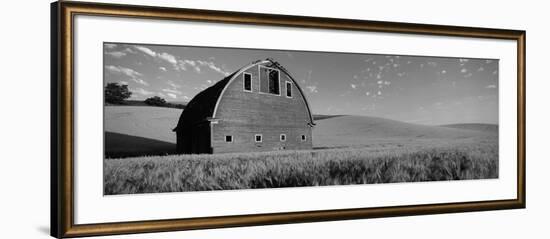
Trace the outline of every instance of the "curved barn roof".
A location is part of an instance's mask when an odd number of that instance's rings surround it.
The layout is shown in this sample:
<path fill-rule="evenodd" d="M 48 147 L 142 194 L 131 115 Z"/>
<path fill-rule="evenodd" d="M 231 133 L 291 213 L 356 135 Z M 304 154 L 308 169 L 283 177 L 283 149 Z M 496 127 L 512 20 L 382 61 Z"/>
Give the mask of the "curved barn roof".
<path fill-rule="evenodd" d="M 219 99 L 229 84 L 234 80 L 237 75 L 250 68 L 259 64 L 270 63 L 283 71 L 291 79 L 304 98 L 311 124 L 314 125 L 313 119 L 308 102 L 302 90 L 294 79 L 285 68 L 278 63 L 270 59 L 256 61 L 227 76 L 210 87 L 198 93 L 186 106 L 181 115 L 177 125 L 173 131 L 186 125 L 191 126 L 209 119 L 215 117 L 218 105 Z"/>

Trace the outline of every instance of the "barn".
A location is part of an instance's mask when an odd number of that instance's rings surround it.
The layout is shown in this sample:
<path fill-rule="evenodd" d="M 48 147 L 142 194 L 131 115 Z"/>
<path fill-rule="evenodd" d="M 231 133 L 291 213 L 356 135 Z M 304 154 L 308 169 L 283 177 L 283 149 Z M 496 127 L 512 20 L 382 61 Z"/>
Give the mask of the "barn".
<path fill-rule="evenodd" d="M 197 94 L 187 105 L 180 117 L 177 125 L 174 129 L 177 135 L 177 152 L 187 154 L 271 151 L 282 150 L 312 149 L 312 128 L 315 124 L 306 98 L 298 83 L 282 65 L 270 59 L 254 62 L 234 72 L 210 87 Z"/>

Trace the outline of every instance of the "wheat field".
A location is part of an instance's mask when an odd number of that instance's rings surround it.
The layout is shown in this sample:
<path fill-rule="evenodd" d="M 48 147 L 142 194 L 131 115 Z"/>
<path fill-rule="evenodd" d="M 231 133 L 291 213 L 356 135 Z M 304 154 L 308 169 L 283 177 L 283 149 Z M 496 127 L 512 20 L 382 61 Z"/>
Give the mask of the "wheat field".
<path fill-rule="evenodd" d="M 104 191 L 105 195 L 163 192 L 175 192 L 291 187 L 386 183 L 498 178 L 498 148 L 495 140 L 479 140 L 474 142 L 464 142 L 459 144 L 415 147 L 388 150 L 381 148 L 347 148 L 319 150 L 209 155 L 180 155 L 109 159 L 104 161 Z"/>

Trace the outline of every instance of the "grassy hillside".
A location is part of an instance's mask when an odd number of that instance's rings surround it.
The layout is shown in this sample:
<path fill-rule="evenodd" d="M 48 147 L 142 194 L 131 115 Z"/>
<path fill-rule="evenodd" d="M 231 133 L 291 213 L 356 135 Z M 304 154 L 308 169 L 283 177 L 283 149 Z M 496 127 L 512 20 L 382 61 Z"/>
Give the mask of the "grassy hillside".
<path fill-rule="evenodd" d="M 316 125 L 313 131 L 313 139 L 314 147 L 323 148 L 350 146 L 357 147 L 399 147 L 415 145 L 426 145 L 443 143 L 447 143 L 455 141 L 463 141 L 494 136 L 482 132 L 452 128 L 413 124 L 381 118 L 361 116 L 340 116 L 316 121 Z"/>
<path fill-rule="evenodd" d="M 456 124 L 442 125 L 441 127 L 470 130 L 487 132 L 494 133 L 498 133 L 498 125 L 494 124 L 487 124 L 475 123 L 472 123 L 468 124 Z"/>
<path fill-rule="evenodd" d="M 176 125 L 182 110 L 173 108 L 142 106 L 105 106 L 105 152 L 108 157 L 121 157 L 147 155 L 158 155 L 171 154 L 175 152 L 176 135 L 172 130 Z"/>

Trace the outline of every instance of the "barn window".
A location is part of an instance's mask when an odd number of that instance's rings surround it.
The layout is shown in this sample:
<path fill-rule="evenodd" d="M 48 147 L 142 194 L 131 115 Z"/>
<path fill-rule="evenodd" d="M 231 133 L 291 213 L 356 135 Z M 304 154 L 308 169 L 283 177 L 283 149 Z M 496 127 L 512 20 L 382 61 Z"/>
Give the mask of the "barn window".
<path fill-rule="evenodd" d="M 301 141 L 303 141 L 303 142 L 307 140 L 306 135 L 301 135 Z"/>
<path fill-rule="evenodd" d="M 278 95 L 280 94 L 279 87 L 279 71 L 277 70 L 270 69 L 268 73 L 269 83 L 269 93 Z"/>
<path fill-rule="evenodd" d="M 286 134 L 280 134 L 280 140 L 281 142 L 285 142 L 286 140 Z"/>
<path fill-rule="evenodd" d="M 225 142 L 233 142 L 233 138 L 232 135 L 226 135 L 225 138 Z"/>
<path fill-rule="evenodd" d="M 273 94 L 277 95 L 281 95 L 280 88 L 280 73 L 278 69 L 270 68 L 262 66 L 259 67 L 260 71 L 260 78 L 259 76 L 260 84 L 260 92 L 263 93 Z"/>
<path fill-rule="evenodd" d="M 252 84 L 251 86 L 252 80 L 252 75 L 248 73 L 244 73 L 243 76 L 243 87 L 244 91 L 246 91 L 251 92 L 252 90 Z"/>
<path fill-rule="evenodd" d="M 286 81 L 286 95 L 288 98 L 292 98 L 292 83 L 288 81 Z"/>
<path fill-rule="evenodd" d="M 262 142 L 262 134 L 256 134 L 255 137 L 255 142 Z"/>

